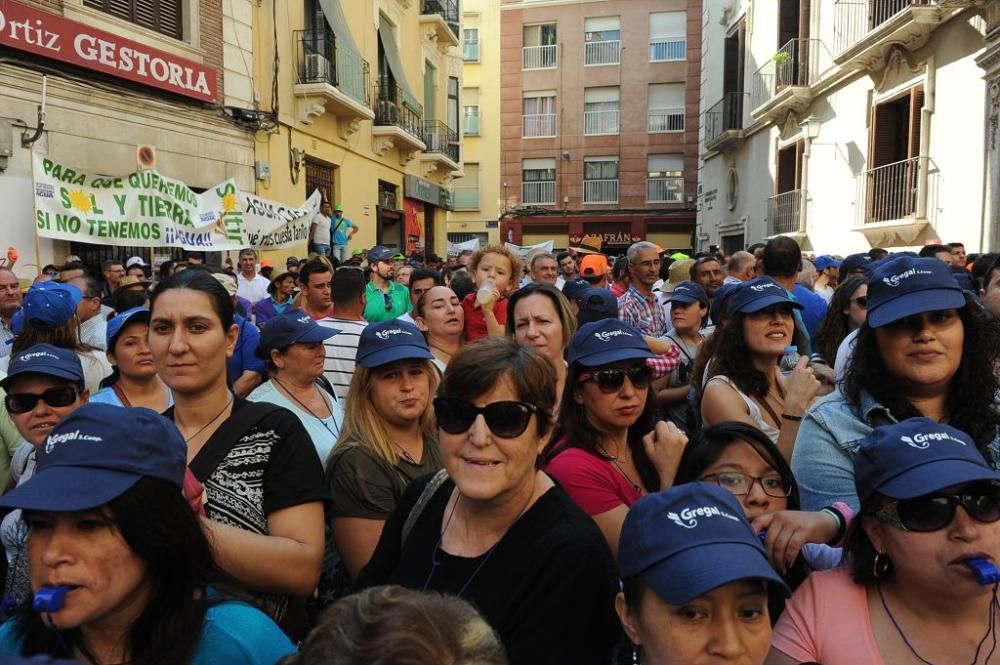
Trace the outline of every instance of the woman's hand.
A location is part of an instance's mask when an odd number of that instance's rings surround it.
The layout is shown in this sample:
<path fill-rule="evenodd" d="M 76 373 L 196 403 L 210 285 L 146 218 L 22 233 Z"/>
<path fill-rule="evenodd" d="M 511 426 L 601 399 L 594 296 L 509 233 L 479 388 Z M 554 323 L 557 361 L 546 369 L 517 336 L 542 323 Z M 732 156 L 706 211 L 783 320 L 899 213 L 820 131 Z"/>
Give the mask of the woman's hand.
<path fill-rule="evenodd" d="M 785 395 L 784 402 L 784 413 L 794 416 L 803 416 L 814 400 L 820 389 L 821 385 L 809 363 L 808 357 L 802 357 L 791 374 L 786 377 L 777 366 L 775 367 L 776 379 L 782 387 Z"/>
<path fill-rule="evenodd" d="M 825 512 L 815 512 L 786 510 L 760 516 L 753 521 L 752 526 L 755 532 L 768 531 L 763 544 L 773 566 L 783 575 L 793 565 L 804 544 L 809 543 L 826 544 L 837 535 L 839 525 L 835 518 Z"/>
<path fill-rule="evenodd" d="M 680 459 L 688 442 L 688 438 L 673 422 L 659 421 L 651 432 L 644 436 L 642 441 L 644 449 L 660 479 L 660 490 L 672 487 Z"/>

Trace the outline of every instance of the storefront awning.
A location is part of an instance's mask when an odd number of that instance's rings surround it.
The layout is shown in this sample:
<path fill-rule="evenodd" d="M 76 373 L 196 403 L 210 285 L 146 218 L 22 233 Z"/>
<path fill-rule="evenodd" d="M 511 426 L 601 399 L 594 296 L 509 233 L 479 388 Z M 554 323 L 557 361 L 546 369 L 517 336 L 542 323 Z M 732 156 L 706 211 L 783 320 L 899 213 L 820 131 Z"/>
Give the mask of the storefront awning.
<path fill-rule="evenodd" d="M 380 15 L 379 33 L 388 64 L 394 78 L 402 93 L 404 104 L 414 112 L 422 115 L 422 106 L 415 95 L 405 76 L 405 70 L 403 69 L 393 27 L 387 21 L 384 17 Z"/>

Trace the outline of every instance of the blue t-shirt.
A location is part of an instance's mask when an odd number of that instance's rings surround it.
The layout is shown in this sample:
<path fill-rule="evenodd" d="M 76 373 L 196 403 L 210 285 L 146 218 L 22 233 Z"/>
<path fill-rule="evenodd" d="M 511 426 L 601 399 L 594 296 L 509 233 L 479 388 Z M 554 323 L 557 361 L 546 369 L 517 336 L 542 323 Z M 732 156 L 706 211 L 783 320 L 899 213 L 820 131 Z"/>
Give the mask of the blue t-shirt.
<path fill-rule="evenodd" d="M 100 403 L 120 407 L 124 406 L 112 387 L 109 386 L 102 389 L 89 397 L 89 403 Z M 168 406 L 172 408 L 173 404 L 172 391 L 168 390 L 169 399 Z"/>
<path fill-rule="evenodd" d="M 352 221 L 345 217 L 338 219 L 335 216 L 331 218 L 331 230 L 336 229 L 333 233 L 333 245 L 347 245 L 349 241 L 348 236 L 348 230 L 354 226 Z"/>
<path fill-rule="evenodd" d="M 230 386 L 246 371 L 252 371 L 265 375 L 265 362 L 255 355 L 255 350 L 260 340 L 260 334 L 257 328 L 237 313 L 234 317 L 234 323 L 239 326 L 239 334 L 233 354 L 227 361 L 227 373 Z"/>
<path fill-rule="evenodd" d="M 282 657 L 295 652 L 295 648 L 288 638 L 269 617 L 258 610 L 244 603 L 229 601 L 211 607 L 207 611 L 198 646 L 190 665 L 275 665 Z M 8 621 L 0 625 L 0 655 L 21 655 L 22 639 L 13 633 L 15 622 Z"/>

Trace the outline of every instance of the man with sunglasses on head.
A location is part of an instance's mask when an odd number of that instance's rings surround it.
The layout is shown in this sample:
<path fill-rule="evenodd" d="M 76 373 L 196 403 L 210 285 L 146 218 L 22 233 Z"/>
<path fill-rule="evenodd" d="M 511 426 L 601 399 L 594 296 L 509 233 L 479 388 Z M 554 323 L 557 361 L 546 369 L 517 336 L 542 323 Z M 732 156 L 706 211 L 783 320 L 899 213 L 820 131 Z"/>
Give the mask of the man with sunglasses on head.
<path fill-rule="evenodd" d="M 368 263 L 371 270 L 371 278 L 366 289 L 366 306 L 363 318 L 370 322 L 379 322 L 392 320 L 412 310 L 408 288 L 394 281 L 395 269 L 392 250 L 383 246 L 374 246 L 368 253 Z"/>

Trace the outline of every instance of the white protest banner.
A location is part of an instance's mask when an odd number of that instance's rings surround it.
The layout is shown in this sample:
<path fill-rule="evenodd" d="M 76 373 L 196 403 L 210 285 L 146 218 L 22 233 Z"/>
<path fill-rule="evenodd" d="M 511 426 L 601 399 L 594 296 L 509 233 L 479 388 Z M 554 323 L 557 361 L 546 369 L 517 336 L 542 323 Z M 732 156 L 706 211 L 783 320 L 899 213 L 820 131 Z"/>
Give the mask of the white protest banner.
<path fill-rule="evenodd" d="M 246 247 L 279 248 L 301 243 L 307 239 L 310 222 L 321 201 L 317 191 L 300 208 L 293 208 L 240 191 L 233 180 L 228 180 L 198 194 L 181 182 L 149 170 L 118 176 L 90 174 L 36 154 L 33 163 L 35 187 L 35 220 L 37 234 L 41 237 L 96 244 L 153 247 L 169 246 L 202 251 L 221 251 Z"/>
<path fill-rule="evenodd" d="M 447 247 L 447 256 L 458 256 L 463 251 L 468 250 L 474 252 L 478 251 L 480 247 L 480 242 L 478 238 L 475 238 L 471 240 L 459 243 L 454 243 L 448 242 Z"/>
<path fill-rule="evenodd" d="M 537 250 L 539 250 L 550 253 L 552 252 L 554 244 L 555 243 L 551 240 L 531 246 L 519 246 L 509 242 L 505 243 L 506 248 L 522 259 L 526 259 L 528 255 Z"/>

